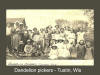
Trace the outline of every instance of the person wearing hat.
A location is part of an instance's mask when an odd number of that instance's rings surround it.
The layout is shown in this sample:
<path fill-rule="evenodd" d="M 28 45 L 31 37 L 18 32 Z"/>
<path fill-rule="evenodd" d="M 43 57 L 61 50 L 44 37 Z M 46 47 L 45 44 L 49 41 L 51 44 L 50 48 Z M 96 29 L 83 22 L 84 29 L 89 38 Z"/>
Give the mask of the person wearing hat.
<path fill-rule="evenodd" d="M 52 46 L 50 51 L 49 56 L 48 58 L 51 59 L 57 59 L 58 57 L 58 53 L 59 55 L 57 46 Z"/>
<path fill-rule="evenodd" d="M 24 53 L 25 51 L 26 56 L 31 56 L 32 54 L 33 48 L 30 40 L 27 40 L 27 43 L 24 48 Z"/>

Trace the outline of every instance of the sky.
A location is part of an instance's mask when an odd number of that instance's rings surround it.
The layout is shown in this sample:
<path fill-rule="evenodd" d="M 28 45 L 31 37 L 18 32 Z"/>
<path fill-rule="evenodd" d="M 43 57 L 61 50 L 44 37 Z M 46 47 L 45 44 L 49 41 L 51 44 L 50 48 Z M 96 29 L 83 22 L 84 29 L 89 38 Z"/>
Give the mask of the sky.
<path fill-rule="evenodd" d="M 6 10 L 6 18 L 25 18 L 26 24 L 27 25 L 29 29 L 33 29 L 33 27 L 35 27 L 40 28 L 45 27 L 49 25 L 53 25 L 52 26 L 56 25 L 55 20 L 60 19 L 69 20 L 70 21 L 77 20 L 81 20 L 88 21 L 88 17 L 83 14 L 83 10 L 81 9 L 65 9 L 67 10 L 63 9 L 10 9 Z"/>

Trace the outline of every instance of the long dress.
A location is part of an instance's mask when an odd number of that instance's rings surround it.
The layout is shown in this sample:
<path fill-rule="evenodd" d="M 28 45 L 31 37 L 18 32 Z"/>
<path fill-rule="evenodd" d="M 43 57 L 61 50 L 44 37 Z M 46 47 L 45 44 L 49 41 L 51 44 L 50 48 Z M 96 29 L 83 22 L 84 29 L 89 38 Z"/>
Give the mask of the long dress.
<path fill-rule="evenodd" d="M 49 54 L 49 58 L 52 59 L 57 59 L 58 57 L 58 50 L 56 49 L 57 50 L 51 49 Z"/>
<path fill-rule="evenodd" d="M 61 43 L 57 43 L 56 45 L 58 48 L 58 57 L 65 57 L 63 58 L 68 57 L 70 56 L 70 53 L 68 49 L 67 48 L 66 44 Z"/>
<path fill-rule="evenodd" d="M 89 60 L 93 59 L 92 50 L 92 48 L 86 48 L 86 53 L 84 59 L 88 60 L 91 59 Z"/>

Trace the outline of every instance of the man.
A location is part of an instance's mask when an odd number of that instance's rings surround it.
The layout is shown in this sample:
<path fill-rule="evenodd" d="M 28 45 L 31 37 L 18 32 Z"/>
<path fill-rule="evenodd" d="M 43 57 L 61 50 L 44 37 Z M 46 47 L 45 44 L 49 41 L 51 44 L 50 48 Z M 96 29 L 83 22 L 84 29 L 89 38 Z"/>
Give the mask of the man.
<path fill-rule="evenodd" d="M 12 29 L 9 22 L 8 24 L 7 22 L 6 33 L 6 42 L 8 43 L 6 43 L 10 53 L 12 53 L 11 40 L 11 35 Z"/>

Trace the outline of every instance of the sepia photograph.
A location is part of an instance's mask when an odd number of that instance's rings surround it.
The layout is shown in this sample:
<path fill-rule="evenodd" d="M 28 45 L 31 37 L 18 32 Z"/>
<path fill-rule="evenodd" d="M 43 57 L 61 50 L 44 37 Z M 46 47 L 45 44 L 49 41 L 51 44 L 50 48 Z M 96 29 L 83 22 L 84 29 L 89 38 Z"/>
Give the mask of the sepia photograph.
<path fill-rule="evenodd" d="M 6 12 L 6 66 L 41 66 L 39 65 L 46 66 L 94 66 L 94 9 L 7 9 Z"/>

